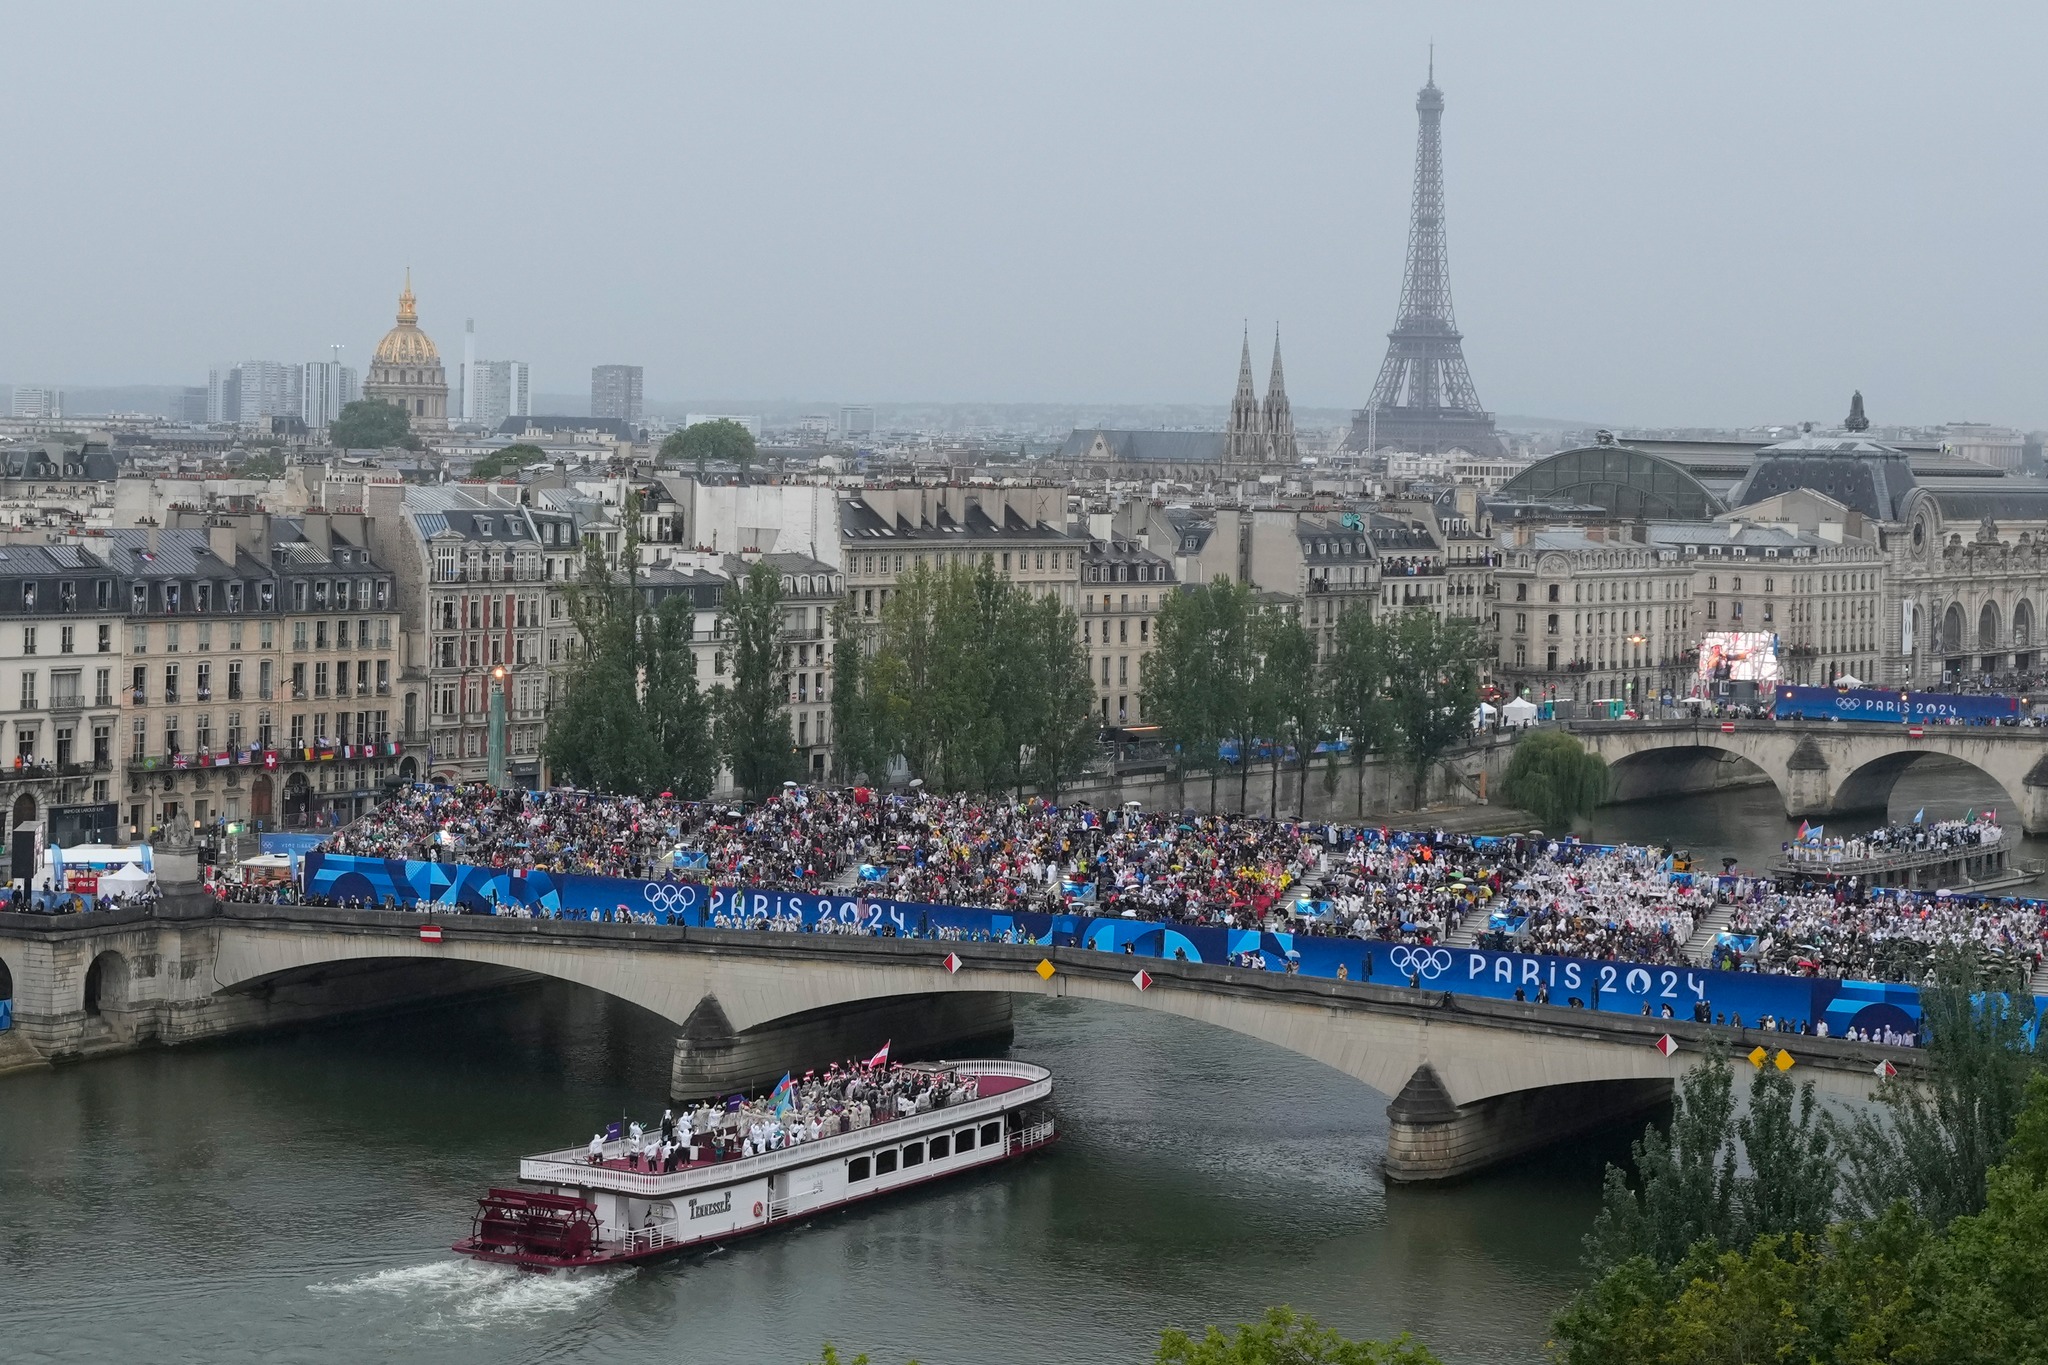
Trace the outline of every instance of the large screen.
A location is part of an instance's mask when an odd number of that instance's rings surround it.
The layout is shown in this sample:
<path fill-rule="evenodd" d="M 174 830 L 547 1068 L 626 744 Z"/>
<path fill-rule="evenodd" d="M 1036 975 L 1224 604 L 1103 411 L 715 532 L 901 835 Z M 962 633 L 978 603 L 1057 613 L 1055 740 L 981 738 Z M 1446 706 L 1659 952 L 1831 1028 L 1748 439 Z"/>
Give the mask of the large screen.
<path fill-rule="evenodd" d="M 1699 654 L 1698 673 L 1701 678 L 1773 683 L 1780 677 L 1776 634 L 1761 632 L 1708 632 L 1703 636 Z"/>

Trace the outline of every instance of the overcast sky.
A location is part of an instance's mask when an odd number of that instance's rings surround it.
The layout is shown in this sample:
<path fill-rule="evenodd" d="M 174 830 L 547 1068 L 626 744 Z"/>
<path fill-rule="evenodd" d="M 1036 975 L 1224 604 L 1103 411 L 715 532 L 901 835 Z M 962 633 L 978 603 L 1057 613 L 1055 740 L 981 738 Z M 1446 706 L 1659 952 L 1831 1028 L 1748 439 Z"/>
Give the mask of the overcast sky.
<path fill-rule="evenodd" d="M 644 364 L 648 398 L 1227 402 L 1247 318 L 1262 385 L 1276 320 L 1296 404 L 1358 404 L 1370 390 L 1391 324 L 1404 248 L 1419 87 L 1432 37 L 1443 91 L 1452 281 L 1480 398 L 1501 412 L 1648 424 L 1837 419 L 1860 385 L 1875 421 L 2048 423 L 2046 6 L 2023 4 L 1458 4 L 949 4 L 15 5 L 6 23 L 0 379 L 78 383 L 202 383 L 210 361 L 321 358 L 335 341 L 360 366 L 390 321 L 404 268 L 411 265 L 424 326 L 452 361 L 474 316 L 481 357 L 529 360 L 537 390 L 578 391 L 595 362 Z"/>

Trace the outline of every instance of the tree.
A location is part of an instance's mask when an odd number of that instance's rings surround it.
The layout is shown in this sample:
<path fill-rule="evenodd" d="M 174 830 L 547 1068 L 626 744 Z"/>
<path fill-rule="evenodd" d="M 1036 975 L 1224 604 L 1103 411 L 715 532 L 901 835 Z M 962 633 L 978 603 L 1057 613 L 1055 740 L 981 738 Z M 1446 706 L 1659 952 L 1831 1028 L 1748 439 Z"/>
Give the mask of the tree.
<path fill-rule="evenodd" d="M 1606 796 L 1609 782 L 1606 761 L 1598 755 L 1587 751 L 1578 739 L 1563 731 L 1526 731 L 1517 741 L 1501 786 L 1501 796 L 1509 803 L 1532 813 L 1543 826 L 1553 829 L 1567 828 L 1575 816 L 1592 811 Z"/>
<path fill-rule="evenodd" d="M 1471 734 L 1471 715 L 1477 704 L 1478 648 L 1476 624 L 1467 617 L 1439 618 L 1427 610 L 1410 610 L 1395 618 L 1388 631 L 1386 653 L 1389 713 L 1397 751 L 1412 771 L 1417 810 L 1426 804 L 1428 773 L 1441 754 Z"/>
<path fill-rule="evenodd" d="M 1165 595 L 1155 625 L 1155 646 L 1145 665 L 1140 691 L 1144 713 L 1158 726 L 1169 743 L 1176 782 L 1183 784 L 1189 768 L 1206 769 L 1210 776 L 1210 807 L 1215 806 L 1220 729 L 1210 684 L 1213 673 L 1213 640 L 1210 625 L 1210 590 L 1204 584 Z"/>
<path fill-rule="evenodd" d="M 282 477 L 286 471 L 288 462 L 282 451 L 274 448 L 251 454 L 235 467 L 234 473 L 236 477 L 251 479 L 272 479 Z"/>
<path fill-rule="evenodd" d="M 402 407 L 377 399 L 363 399 L 346 404 L 329 427 L 329 440 L 334 447 L 345 449 L 381 449 L 395 447 L 419 449 L 419 442 L 411 435 L 409 417 Z"/>
<path fill-rule="evenodd" d="M 1736 1158 L 1729 1142 L 1734 1104 L 1731 1073 L 1725 1061 L 1716 1059 L 1696 1067 L 1677 1085 L 1669 1137 L 1650 1125 L 1631 1149 L 1639 1187 L 1632 1190 L 1623 1171 L 1611 1164 L 1606 1170 L 1602 1208 L 1585 1243 L 1585 1263 L 1597 1273 L 1609 1273 L 1632 1258 L 1645 1258 L 1661 1272 L 1681 1260 L 1697 1241 L 1723 1245 L 1734 1233 Z"/>
<path fill-rule="evenodd" d="M 710 464 L 717 462 L 738 466 L 743 482 L 747 471 L 757 457 L 758 449 L 754 436 L 745 426 L 727 419 L 696 423 L 667 437 L 658 453 L 662 463 L 693 464 L 699 482 L 707 480 Z"/>
<path fill-rule="evenodd" d="M 1921 1003 L 1931 1075 L 1922 1080 L 1895 1079 L 1880 1088 L 1881 1111 L 1858 1115 L 1851 1126 L 1846 1184 L 1853 1200 L 1865 1214 L 1874 1214 L 1900 1200 L 1937 1227 L 1984 1206 L 1989 1169 L 2003 1158 L 2026 1100 L 2028 1083 L 2041 1067 L 2044 1055 L 2030 1046 L 2025 1033 L 2032 1013 L 2020 1003 L 2032 1000 L 2023 976 L 1987 970 L 1973 947 L 1959 947 L 1936 956 L 1933 984 L 1922 988 Z"/>
<path fill-rule="evenodd" d="M 1275 1307 L 1256 1323 L 1238 1325 L 1234 1333 L 1227 1334 L 1213 1324 L 1198 1338 L 1178 1329 L 1166 1329 L 1154 1359 L 1156 1365 L 1439 1365 L 1437 1357 L 1405 1335 L 1391 1342 L 1350 1340 L 1287 1307 Z"/>
<path fill-rule="evenodd" d="M 698 688 L 691 640 L 694 618 L 689 602 L 677 598 L 650 612 L 638 587 L 638 497 L 628 499 L 623 570 L 615 570 L 597 545 L 587 547 L 577 581 L 567 596 L 581 645 L 568 672 L 565 689 L 550 718 L 543 750 L 553 771 L 580 787 L 646 796 L 669 790 L 693 799 L 707 795 L 716 781 L 717 759 L 710 732 L 710 707 Z"/>
<path fill-rule="evenodd" d="M 545 461 L 548 454 L 540 447 L 530 443 L 515 443 L 483 456 L 472 465 L 471 476 L 481 480 L 495 480 L 507 473 L 515 473 L 538 461 Z"/>
<path fill-rule="evenodd" d="M 1311 757 L 1324 723 L 1326 698 L 1317 669 L 1315 640 L 1292 612 L 1274 609 L 1261 614 L 1258 634 L 1260 678 L 1264 701 L 1260 709 L 1268 721 L 1270 737 L 1287 742 L 1295 749 L 1299 765 L 1297 817 L 1305 813 L 1307 777 Z M 1276 745 L 1270 811 L 1274 819 L 1280 818 L 1278 784 L 1283 755 Z"/>
<path fill-rule="evenodd" d="M 1036 597 L 1018 590 L 1015 612 L 1017 631 L 1011 636 L 1024 686 L 1016 690 L 1029 700 L 1020 715 L 1022 735 L 1031 752 L 1031 772 L 1037 787 L 1056 803 L 1062 785 L 1078 774 L 1097 744 L 1098 730 L 1094 708 L 1094 688 L 1088 673 L 1088 654 L 1081 642 L 1076 615 L 1052 596 Z"/>
<path fill-rule="evenodd" d="M 1349 734 L 1357 774 L 1357 813 L 1362 816 L 1365 810 L 1365 766 L 1369 754 L 1389 749 L 1394 732 L 1387 692 L 1387 630 L 1362 606 L 1341 614 L 1336 627 L 1331 655 L 1325 666 L 1326 699 L 1332 722 Z"/>
<path fill-rule="evenodd" d="M 750 797 L 760 799 L 795 774 L 794 751 L 786 708 L 789 684 L 780 576 L 766 561 L 758 561 L 727 591 L 719 619 L 719 637 L 730 658 L 732 683 L 716 699 L 718 745 L 738 785 Z"/>
<path fill-rule="evenodd" d="M 832 706 L 835 774 L 841 783 L 850 783 L 862 777 L 879 782 L 886 774 L 888 755 L 872 689 L 872 670 L 867 647 L 867 631 L 860 621 L 849 596 L 836 602 L 832 612 L 833 659 Z"/>

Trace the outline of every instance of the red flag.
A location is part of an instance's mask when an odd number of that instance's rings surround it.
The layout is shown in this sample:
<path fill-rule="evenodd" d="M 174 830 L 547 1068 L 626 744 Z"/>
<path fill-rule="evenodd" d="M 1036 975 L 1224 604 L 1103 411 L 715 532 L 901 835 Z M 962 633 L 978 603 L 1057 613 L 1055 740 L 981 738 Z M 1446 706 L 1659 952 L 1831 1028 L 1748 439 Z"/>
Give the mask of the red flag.
<path fill-rule="evenodd" d="M 885 1042 L 881 1049 L 869 1059 L 867 1066 L 872 1067 L 880 1067 L 888 1064 L 890 1049 L 890 1042 Z"/>

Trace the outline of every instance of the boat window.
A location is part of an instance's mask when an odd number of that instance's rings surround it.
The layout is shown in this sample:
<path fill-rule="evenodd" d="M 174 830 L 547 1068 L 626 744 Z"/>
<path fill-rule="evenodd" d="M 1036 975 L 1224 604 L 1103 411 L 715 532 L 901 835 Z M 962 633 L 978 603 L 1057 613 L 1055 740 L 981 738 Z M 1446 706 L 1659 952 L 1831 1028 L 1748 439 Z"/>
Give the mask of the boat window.
<path fill-rule="evenodd" d="M 870 1157 L 862 1156 L 847 1161 L 847 1179 L 849 1183 L 856 1183 L 870 1179 Z"/>
<path fill-rule="evenodd" d="M 875 1169 L 877 1175 L 892 1173 L 897 1169 L 897 1152 L 893 1149 L 881 1150 L 875 1154 Z"/>
<path fill-rule="evenodd" d="M 916 1166 L 922 1164 L 925 1158 L 925 1148 L 922 1142 L 906 1144 L 902 1150 L 902 1163 L 905 1168 Z"/>
<path fill-rule="evenodd" d="M 929 1144 L 931 1158 L 936 1161 L 945 1158 L 950 1155 L 950 1140 L 945 1134 L 931 1138 Z"/>
<path fill-rule="evenodd" d="M 972 1150 L 975 1145 L 975 1130 L 971 1127 L 960 1130 L 955 1136 L 956 1151 L 963 1153 Z"/>
<path fill-rule="evenodd" d="M 980 1141 L 983 1146 L 995 1145 L 999 1143 L 1001 1138 L 1001 1125 L 998 1121 L 982 1124 L 980 1132 Z"/>

